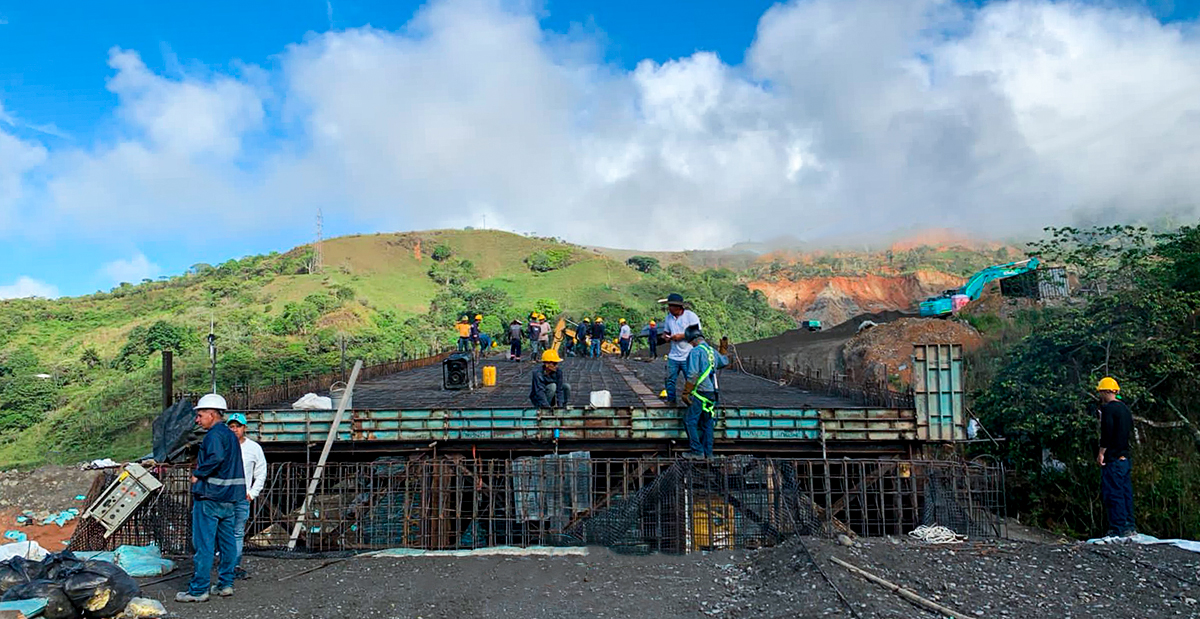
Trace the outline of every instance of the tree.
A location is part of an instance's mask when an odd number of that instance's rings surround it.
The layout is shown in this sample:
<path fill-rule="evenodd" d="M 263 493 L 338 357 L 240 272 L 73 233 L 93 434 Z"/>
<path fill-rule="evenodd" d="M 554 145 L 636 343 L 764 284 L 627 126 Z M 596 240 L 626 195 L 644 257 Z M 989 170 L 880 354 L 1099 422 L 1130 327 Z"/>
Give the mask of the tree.
<path fill-rule="evenodd" d="M 626 264 L 632 268 L 647 274 L 659 271 L 661 268 L 659 260 L 653 257 L 640 255 L 635 255 L 626 260 Z"/>
<path fill-rule="evenodd" d="M 445 244 L 439 244 L 434 249 L 431 256 L 436 262 L 442 262 L 450 258 L 453 254 L 452 248 Z"/>

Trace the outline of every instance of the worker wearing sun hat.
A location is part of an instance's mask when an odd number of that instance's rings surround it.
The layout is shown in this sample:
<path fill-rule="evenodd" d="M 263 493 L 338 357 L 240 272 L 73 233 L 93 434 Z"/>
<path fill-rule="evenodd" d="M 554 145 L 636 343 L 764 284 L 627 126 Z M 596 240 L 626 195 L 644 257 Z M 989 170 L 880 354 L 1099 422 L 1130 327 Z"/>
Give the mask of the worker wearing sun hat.
<path fill-rule="evenodd" d="M 701 327 L 701 321 L 695 313 L 685 307 L 684 297 L 677 293 L 671 293 L 667 298 L 658 301 L 667 305 L 668 312 L 664 319 L 660 339 L 670 343 L 671 347 L 667 361 L 667 374 L 664 386 L 668 405 L 676 405 L 676 386 L 678 373 L 686 373 L 686 365 L 692 346 L 685 338 L 686 329 L 692 326 Z"/>
<path fill-rule="evenodd" d="M 1096 390 L 1101 402 L 1099 408 L 1101 431 L 1097 461 L 1102 468 L 1102 495 L 1108 518 L 1108 535 L 1130 536 L 1136 534 L 1132 494 L 1130 436 L 1133 424 L 1131 411 L 1118 397 L 1120 388 L 1116 380 L 1110 377 L 1104 377 L 1098 382 Z"/>

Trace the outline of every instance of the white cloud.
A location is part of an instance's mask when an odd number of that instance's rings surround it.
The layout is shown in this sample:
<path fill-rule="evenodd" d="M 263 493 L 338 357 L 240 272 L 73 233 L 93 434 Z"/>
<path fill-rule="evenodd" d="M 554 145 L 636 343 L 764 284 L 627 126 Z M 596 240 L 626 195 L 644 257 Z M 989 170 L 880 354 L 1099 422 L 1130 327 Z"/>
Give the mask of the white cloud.
<path fill-rule="evenodd" d="M 157 264 L 152 263 L 143 253 L 139 252 L 129 259 L 119 259 L 104 264 L 99 272 L 114 283 L 126 282 L 131 283 L 138 283 L 144 279 L 152 278 L 161 273 L 161 269 Z"/>
<path fill-rule="evenodd" d="M 1200 43 L 1195 25 L 1164 25 L 1140 9 L 1029 1 L 998 2 L 976 10 L 937 0 L 806 0 L 777 5 L 764 14 L 743 66 L 729 66 L 709 51 L 625 71 L 600 62 L 596 41 L 543 32 L 536 13 L 496 0 L 437 0 L 427 5 L 398 33 L 365 28 L 313 35 L 281 52 L 276 73 L 241 66 L 234 72 L 155 74 L 132 51 L 112 50 L 109 89 L 119 97 L 120 138 L 52 152 L 0 132 L 0 216 L 25 203 L 26 216 L 98 234 L 187 234 L 201 225 L 231 233 L 291 226 L 306 230 L 317 207 L 368 226 L 398 230 L 482 221 L 597 244 L 673 247 L 716 246 L 750 238 L 880 235 L 906 228 L 953 227 L 989 234 L 1030 233 L 1046 225 L 1098 218 L 1145 218 L 1166 212 L 1194 215 L 1200 174 Z M 24 163 L 4 159 L 5 137 Z"/>
<path fill-rule="evenodd" d="M 0 299 L 6 299 L 34 297 L 56 298 L 59 294 L 56 287 L 47 283 L 26 276 L 22 276 L 17 279 L 15 283 L 8 285 L 0 285 Z"/>

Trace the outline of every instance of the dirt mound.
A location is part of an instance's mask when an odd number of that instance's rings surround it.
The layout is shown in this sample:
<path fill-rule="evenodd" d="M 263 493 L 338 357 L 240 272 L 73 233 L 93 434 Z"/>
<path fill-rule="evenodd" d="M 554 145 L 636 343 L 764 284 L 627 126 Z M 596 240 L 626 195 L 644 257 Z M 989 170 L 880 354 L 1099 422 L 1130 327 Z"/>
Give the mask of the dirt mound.
<path fill-rule="evenodd" d="M 864 313 L 913 310 L 920 300 L 962 284 L 963 278 L 934 271 L 922 271 L 906 275 L 868 275 L 853 277 L 820 277 L 791 281 L 755 281 L 748 284 L 749 289 L 763 291 L 773 306 L 781 308 L 799 319 L 816 319 L 828 326 L 837 325 Z"/>
<path fill-rule="evenodd" d="M 859 314 L 830 329 L 814 332 L 803 329 L 790 330 L 777 336 L 738 344 L 735 350 L 740 357 L 778 362 L 785 367 L 803 371 L 819 371 L 826 376 L 841 371 L 841 349 L 856 334 L 859 327 L 865 320 L 881 324 L 914 315 L 896 310 Z"/>
<path fill-rule="evenodd" d="M 846 344 L 842 353 L 846 372 L 852 379 L 861 380 L 898 382 L 898 386 L 911 385 L 912 347 L 913 343 L 961 343 L 965 350 L 972 350 L 983 343 L 979 333 L 969 325 L 952 320 L 927 318 L 902 318 L 897 320 L 870 328 L 856 335 Z"/>

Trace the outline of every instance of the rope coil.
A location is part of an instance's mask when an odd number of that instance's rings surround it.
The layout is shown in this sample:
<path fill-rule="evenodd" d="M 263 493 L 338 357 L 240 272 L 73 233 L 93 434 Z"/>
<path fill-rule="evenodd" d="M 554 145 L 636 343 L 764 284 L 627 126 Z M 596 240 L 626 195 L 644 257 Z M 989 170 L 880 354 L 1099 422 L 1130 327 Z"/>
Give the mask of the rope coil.
<path fill-rule="evenodd" d="M 969 538 L 965 535 L 961 535 L 944 526 L 936 525 L 922 525 L 907 534 L 908 536 L 916 540 L 931 544 L 944 544 L 964 542 Z"/>

